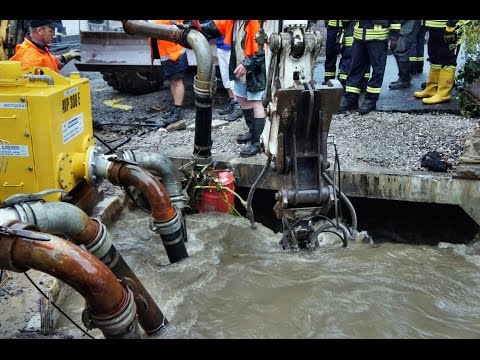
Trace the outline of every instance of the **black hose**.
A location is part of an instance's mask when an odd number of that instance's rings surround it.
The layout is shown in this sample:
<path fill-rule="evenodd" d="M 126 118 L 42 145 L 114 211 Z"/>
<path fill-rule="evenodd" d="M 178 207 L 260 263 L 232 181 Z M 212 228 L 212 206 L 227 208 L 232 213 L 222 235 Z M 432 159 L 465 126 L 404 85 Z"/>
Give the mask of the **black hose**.
<path fill-rule="evenodd" d="M 340 162 L 338 153 L 336 145 L 336 143 L 334 143 L 335 161 L 337 165 L 338 163 L 338 190 L 340 194 L 341 192 L 341 175 Z M 339 210 L 340 212 L 340 217 L 344 218 L 343 217 L 341 206 Z"/>
<path fill-rule="evenodd" d="M 341 200 L 345 202 L 350 212 L 351 216 L 352 225 L 351 227 L 351 231 L 349 230 L 352 240 L 354 239 L 357 233 L 357 219 L 355 210 L 352 204 L 348 198 L 344 193 L 339 191 L 339 193 Z M 329 184 L 333 186 L 333 182 L 330 178 L 327 173 L 322 173 L 322 175 L 326 180 Z M 335 189 L 333 190 L 339 190 L 337 189 L 339 188 Z"/>
<path fill-rule="evenodd" d="M 98 136 L 99 135 L 94 134 L 94 137 L 101 143 L 110 150 L 111 153 L 115 153 L 115 150 L 108 144 L 102 139 Z"/>
<path fill-rule="evenodd" d="M 267 173 L 267 170 L 269 170 L 272 159 L 269 157 L 264 167 L 250 189 L 247 199 L 247 207 L 246 205 L 247 211 L 246 215 L 249 220 L 250 220 L 251 226 L 254 230 L 257 226 L 256 221 L 255 223 L 254 217 L 253 210 L 251 205 L 254 193 L 259 183 L 262 179 Z"/>

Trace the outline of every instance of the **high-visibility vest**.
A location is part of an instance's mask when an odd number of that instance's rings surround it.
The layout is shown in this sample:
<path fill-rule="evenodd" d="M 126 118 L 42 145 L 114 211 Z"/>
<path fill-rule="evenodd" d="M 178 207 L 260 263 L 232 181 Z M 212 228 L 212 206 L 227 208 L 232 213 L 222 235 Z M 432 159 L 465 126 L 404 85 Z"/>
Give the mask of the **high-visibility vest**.
<path fill-rule="evenodd" d="M 23 70 L 25 71 L 32 67 L 47 67 L 59 73 L 60 71 L 60 62 L 57 57 L 49 52 L 48 49 L 43 50 L 37 46 L 31 41 L 26 37 L 21 44 L 17 44 L 16 47 L 15 54 L 9 59 L 11 60 L 20 61 Z"/>
<path fill-rule="evenodd" d="M 388 38 L 392 21 L 388 20 L 357 20 L 354 29 L 353 39 L 370 41 L 371 40 L 387 40 Z"/>
<path fill-rule="evenodd" d="M 164 40 L 158 40 L 157 38 L 157 43 L 161 61 L 171 59 L 169 60 L 176 61 L 186 50 L 182 45 L 172 42 Z M 168 20 L 153 20 L 154 23 L 162 25 L 168 25 L 175 26 Z M 175 20 L 179 23 L 183 23 L 184 20 Z"/>
<path fill-rule="evenodd" d="M 258 44 L 255 40 L 255 36 L 260 28 L 260 24 L 258 20 L 249 20 L 245 28 L 246 34 L 245 38 L 244 51 L 245 58 L 257 52 L 258 50 Z M 234 20 L 213 20 L 219 32 L 225 37 L 224 42 L 229 45 L 232 45 L 232 40 L 234 25 Z"/>

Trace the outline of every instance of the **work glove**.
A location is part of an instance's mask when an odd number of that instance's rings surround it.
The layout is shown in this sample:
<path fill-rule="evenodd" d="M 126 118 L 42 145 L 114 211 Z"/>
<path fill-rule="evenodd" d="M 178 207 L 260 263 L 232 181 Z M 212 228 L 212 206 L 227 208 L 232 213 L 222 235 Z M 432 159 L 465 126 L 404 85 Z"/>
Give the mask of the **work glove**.
<path fill-rule="evenodd" d="M 456 27 L 446 26 L 444 33 L 444 40 L 446 44 L 456 44 L 458 40 L 458 35 L 455 28 Z"/>
<path fill-rule="evenodd" d="M 62 55 L 61 56 L 61 61 L 64 65 L 65 64 L 72 60 L 72 59 L 81 60 L 81 54 L 79 50 L 78 49 L 74 49 Z"/>

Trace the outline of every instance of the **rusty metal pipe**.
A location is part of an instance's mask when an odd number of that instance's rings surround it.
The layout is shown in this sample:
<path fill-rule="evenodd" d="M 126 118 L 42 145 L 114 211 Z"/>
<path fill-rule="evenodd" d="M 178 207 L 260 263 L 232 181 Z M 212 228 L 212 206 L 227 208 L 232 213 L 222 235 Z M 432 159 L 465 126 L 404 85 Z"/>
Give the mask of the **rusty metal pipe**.
<path fill-rule="evenodd" d="M 212 146 L 211 134 L 212 114 L 212 105 L 213 99 L 216 89 L 216 81 L 212 54 L 209 43 L 205 36 L 200 32 L 194 29 L 179 29 L 175 27 L 136 20 L 123 20 L 122 24 L 126 33 L 133 35 L 139 35 L 177 43 L 185 47 L 192 49 L 195 55 L 197 64 L 197 73 L 194 79 L 194 86 L 196 110 L 194 150 L 192 156 L 192 160 L 200 167 L 212 164 L 211 148 Z"/>
<path fill-rule="evenodd" d="M 169 195 L 172 202 L 178 209 L 185 209 L 185 200 L 182 191 L 182 185 L 176 168 L 171 159 L 164 155 L 159 153 L 143 152 L 130 149 L 125 149 L 122 153 L 122 158 L 126 160 L 136 162 L 141 167 L 148 170 L 162 179 L 162 183 L 165 187 Z"/>
<path fill-rule="evenodd" d="M 49 234 L 49 241 L 39 241 L 19 236 L 4 235 L 0 234 L 0 268 L 20 272 L 24 272 L 31 268 L 46 273 L 59 279 L 69 285 L 77 291 L 85 298 L 92 318 L 110 322 L 110 326 L 95 326 L 101 329 L 106 337 L 132 337 L 132 331 L 136 326 L 135 306 L 129 298 L 133 298 L 130 291 L 120 283 L 108 267 L 87 251 L 68 241 Z M 14 230 L 25 229 L 33 226 L 20 223 L 7 226 Z M 114 331 L 111 325 L 120 317 L 124 325 L 120 330 L 117 323 Z M 28 230 L 33 233 L 37 231 Z"/>
<path fill-rule="evenodd" d="M 151 296 L 114 246 L 107 229 L 99 220 L 90 218 L 85 212 L 72 204 L 61 202 L 45 202 L 38 201 L 14 204 L 11 208 L 0 209 L 0 224 L 13 220 L 36 225 L 40 231 L 51 233 L 61 233 L 77 245 L 84 245 L 89 252 L 106 264 L 119 279 L 128 278 L 133 282 L 134 294 L 140 325 L 148 335 L 152 334 L 164 328 L 168 321 Z"/>
<path fill-rule="evenodd" d="M 186 231 L 183 227 L 181 215 L 172 204 L 163 184 L 154 176 L 149 172 L 136 165 L 133 165 L 118 161 L 113 161 L 108 170 L 107 178 L 113 184 L 127 186 L 133 186 L 138 189 L 149 203 L 152 213 L 150 229 L 161 235 L 162 241 L 171 263 L 176 262 L 188 257 L 185 245 L 186 240 Z"/>
<path fill-rule="evenodd" d="M 194 29 L 180 29 L 176 27 L 148 22 L 140 20 L 123 20 L 122 22 L 124 31 L 131 35 L 138 35 L 173 42 L 192 49 L 197 60 L 197 74 L 198 80 L 210 83 L 212 78 L 213 64 L 213 58 L 208 41 L 200 32 Z"/>
<path fill-rule="evenodd" d="M 109 181 L 116 185 L 133 186 L 141 192 L 149 203 L 152 211 L 152 216 L 155 221 L 160 222 L 167 222 L 175 217 L 176 211 L 171 202 L 167 191 L 162 183 L 148 171 L 136 165 L 133 165 L 115 161 L 109 169 L 108 176 Z"/>

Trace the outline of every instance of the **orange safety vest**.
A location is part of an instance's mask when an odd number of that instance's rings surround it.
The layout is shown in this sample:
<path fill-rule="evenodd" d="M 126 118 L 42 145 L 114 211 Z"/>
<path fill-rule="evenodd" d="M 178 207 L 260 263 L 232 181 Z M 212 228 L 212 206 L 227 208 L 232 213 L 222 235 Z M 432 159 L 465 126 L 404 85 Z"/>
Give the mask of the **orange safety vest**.
<path fill-rule="evenodd" d="M 169 59 L 175 62 L 186 50 L 182 45 L 172 42 L 164 40 L 157 40 L 158 50 L 159 50 L 160 58 L 163 61 Z M 153 20 L 154 23 L 162 25 L 169 25 L 173 26 L 169 20 Z M 182 23 L 185 21 L 183 20 L 176 20 L 177 22 Z M 152 38 L 150 38 L 150 43 L 152 42 Z"/>
<path fill-rule="evenodd" d="M 26 37 L 21 44 L 17 44 L 16 47 L 15 54 L 9 59 L 11 60 L 20 61 L 22 66 L 22 70 L 25 71 L 32 67 L 47 67 L 59 73 L 60 73 L 60 62 L 57 56 L 53 55 L 47 50 L 43 50 L 38 47 L 31 41 Z"/>
<path fill-rule="evenodd" d="M 246 32 L 244 51 L 245 58 L 257 52 L 258 50 L 258 44 L 255 40 L 255 36 L 260 28 L 260 24 L 258 20 L 250 20 L 245 28 Z M 213 20 L 217 28 L 221 34 L 225 37 L 224 42 L 227 44 L 232 46 L 232 40 L 234 25 L 234 20 Z"/>

